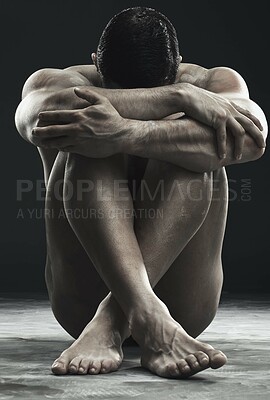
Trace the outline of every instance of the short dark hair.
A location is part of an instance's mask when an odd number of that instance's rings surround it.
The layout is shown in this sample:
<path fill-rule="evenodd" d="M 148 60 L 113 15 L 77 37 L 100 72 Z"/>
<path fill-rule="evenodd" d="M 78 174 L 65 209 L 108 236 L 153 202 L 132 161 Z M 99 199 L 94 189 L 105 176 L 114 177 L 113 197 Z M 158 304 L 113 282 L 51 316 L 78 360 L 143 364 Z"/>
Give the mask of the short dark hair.
<path fill-rule="evenodd" d="M 101 36 L 97 51 L 97 66 L 106 86 L 106 82 L 115 82 L 121 87 L 125 88 L 148 87 L 161 86 L 174 83 L 180 60 L 177 34 L 175 28 L 166 16 L 159 12 L 151 8 L 145 7 L 133 7 L 125 9 L 113 17 L 106 26 Z"/>

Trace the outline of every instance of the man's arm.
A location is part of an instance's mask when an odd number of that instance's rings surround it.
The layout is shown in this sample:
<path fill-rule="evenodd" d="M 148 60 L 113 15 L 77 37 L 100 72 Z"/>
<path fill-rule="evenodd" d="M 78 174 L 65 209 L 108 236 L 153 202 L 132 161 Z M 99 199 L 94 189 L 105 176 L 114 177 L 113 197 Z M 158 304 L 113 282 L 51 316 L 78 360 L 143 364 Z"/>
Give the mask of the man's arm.
<path fill-rule="evenodd" d="M 228 135 L 226 146 L 226 157 L 221 159 L 218 155 L 214 129 L 189 118 L 183 118 L 179 120 L 165 121 L 129 121 L 125 133 L 122 137 L 121 151 L 125 153 L 142 157 L 157 159 L 169 162 L 195 172 L 206 172 L 215 170 L 228 165 L 242 163 L 256 160 L 264 154 L 265 149 L 257 146 L 249 135 L 245 135 L 244 140 L 241 159 L 236 159 L 234 153 L 234 142 L 231 135 Z"/>
<path fill-rule="evenodd" d="M 260 120 L 265 121 L 265 117 L 260 109 L 249 97 L 249 92 L 246 83 L 239 73 L 227 67 L 218 67 L 208 70 L 206 76 L 204 86 L 199 89 L 189 84 L 185 84 L 185 113 L 190 117 L 215 129 L 217 138 L 218 152 L 221 158 L 226 158 L 226 141 L 228 132 L 235 137 L 235 157 L 240 159 L 242 156 L 242 150 L 246 134 L 251 135 L 261 148 L 265 145 L 262 135 L 257 136 L 257 131 L 253 129 L 253 121 L 262 131 L 265 126 L 263 127 Z"/>
<path fill-rule="evenodd" d="M 209 147 L 201 147 L 200 138 L 206 146 L 206 138 L 208 138 L 212 149 L 216 147 L 215 131 L 210 129 L 206 125 L 212 126 L 222 134 L 220 142 L 226 145 L 226 131 L 227 127 L 231 128 L 231 134 L 237 135 L 238 145 L 237 152 L 245 143 L 243 162 L 258 158 L 263 152 L 264 141 L 263 137 L 252 121 L 259 125 L 259 120 L 264 121 L 264 135 L 267 129 L 264 115 L 258 106 L 248 99 L 248 92 L 245 84 L 241 77 L 233 71 L 225 68 L 217 68 L 209 71 L 206 89 L 197 88 L 192 85 L 183 83 L 159 88 L 147 89 L 107 89 L 91 87 L 91 92 L 104 95 L 115 106 L 131 119 L 159 119 L 179 111 L 183 111 L 188 115 L 206 124 L 203 126 L 199 124 L 195 135 L 198 146 L 193 142 L 192 147 L 195 153 L 201 153 L 201 157 L 195 156 L 200 161 L 202 169 L 214 168 L 221 163 L 212 159 Z M 70 111 L 72 119 L 67 122 L 61 120 L 62 111 L 52 113 L 42 113 L 42 118 L 39 122 L 39 126 L 51 125 L 36 132 L 33 136 L 31 130 L 37 124 L 39 111 L 47 110 L 84 108 L 83 113 L 88 110 L 89 102 L 85 100 L 84 96 L 76 96 L 73 87 L 63 88 L 63 86 L 76 84 L 86 91 L 86 98 L 89 90 L 90 83 L 80 74 L 72 72 L 56 70 L 47 70 L 36 73 L 26 84 L 25 97 L 18 109 L 16 115 L 17 125 L 21 134 L 32 143 L 39 146 L 63 149 L 67 142 L 61 140 L 61 135 L 68 136 L 68 144 L 70 151 L 80 152 L 78 132 L 82 133 L 82 128 L 87 128 L 85 120 L 88 116 L 77 111 Z M 138 143 L 150 143 L 153 138 L 155 142 L 165 143 L 167 134 L 179 143 L 177 147 L 181 147 L 184 138 L 181 134 L 183 128 L 187 129 L 188 125 L 183 126 L 183 119 L 181 123 L 168 121 L 154 126 L 144 126 L 144 135 L 140 121 L 133 121 L 132 127 L 133 137 L 130 141 L 130 131 L 122 130 L 123 135 L 121 139 L 127 152 L 135 152 L 143 157 L 164 158 L 177 164 L 181 161 L 174 155 L 175 147 L 170 146 L 165 155 L 163 149 L 159 154 L 158 150 L 159 146 L 154 146 L 149 150 L 144 147 L 140 149 Z M 234 141 L 228 140 L 228 157 L 223 161 L 224 166 L 232 162 Z M 98 154 L 94 155 L 89 146 L 83 146 L 83 154 L 86 155 L 86 148 L 90 149 L 88 156 L 103 156 Z M 194 132 L 194 121 L 190 121 L 191 125 L 190 132 Z M 89 133 L 85 132 L 81 136 L 84 142 Z M 28 117 L 29 123 L 19 123 Z M 129 149 L 134 139 L 137 143 Z M 251 140 L 248 134 L 252 135 L 256 141 Z M 238 105 L 245 105 L 245 111 Z M 231 99 L 238 103 L 231 104 Z M 84 117 L 81 125 L 80 117 Z M 198 136 L 198 132 L 202 132 L 202 136 Z M 134 129 L 136 124 L 138 134 Z M 219 93 L 214 94 L 210 89 Z M 61 88 L 57 85 L 61 82 Z"/>
<path fill-rule="evenodd" d="M 222 159 L 218 156 L 214 129 L 187 117 L 178 120 L 148 121 L 141 121 L 122 118 L 116 110 L 110 103 L 107 98 L 91 91 L 82 89 L 75 90 L 78 96 L 88 100 L 92 105 L 81 111 L 74 110 L 70 111 L 59 111 L 45 112 L 40 115 L 41 120 L 45 119 L 48 126 L 35 129 L 33 134 L 38 142 L 48 147 L 76 153 L 90 157 L 104 157 L 121 152 L 148 158 L 153 158 L 167 161 L 196 172 L 209 171 L 234 163 L 251 161 L 260 157 L 264 152 L 264 148 L 258 146 L 250 135 L 245 134 L 243 146 L 243 158 L 238 160 L 234 158 L 234 141 L 232 135 L 228 135 L 226 157 Z M 264 142 L 267 132 L 266 120 L 263 113 L 258 106 L 253 103 L 253 111 L 260 120 L 265 129 L 261 132 L 250 120 L 251 128 L 258 133 Z"/>
<path fill-rule="evenodd" d="M 38 70 L 27 79 L 22 90 L 22 97 L 15 114 L 15 123 L 18 131 L 25 140 L 35 145 L 32 136 L 32 129 L 37 126 L 41 126 L 38 122 L 38 116 L 39 112 L 47 110 L 55 110 L 64 108 L 69 109 L 87 107 L 89 103 L 78 98 L 71 89 L 74 85 L 81 86 L 90 86 L 89 81 L 79 74 L 74 72 L 71 73 L 67 71 L 47 68 L 47 69 Z"/>
<path fill-rule="evenodd" d="M 15 123 L 18 131 L 25 140 L 35 145 L 38 145 L 35 139 L 32 135 L 32 129 L 37 126 L 43 126 L 38 117 L 39 113 L 43 111 L 58 110 L 68 110 L 81 109 L 89 106 L 89 102 L 77 96 L 74 92 L 74 87 L 89 88 L 96 93 L 105 96 L 124 118 L 138 119 L 142 120 L 157 119 L 161 119 L 171 114 L 178 112 L 181 108 L 178 94 L 179 84 L 163 87 L 147 89 L 107 89 L 93 85 L 98 83 L 95 71 L 89 66 L 91 74 L 86 77 L 78 72 L 73 68 L 68 68 L 64 70 L 52 69 L 45 69 L 37 71 L 30 76 L 25 83 L 22 92 L 22 100 L 17 108 L 15 116 Z"/>
<path fill-rule="evenodd" d="M 90 106 L 88 102 L 75 95 L 74 86 L 88 89 L 107 98 L 120 114 L 124 118 L 143 120 L 161 119 L 175 113 L 182 111 L 209 126 L 217 128 L 219 123 L 225 130 L 226 124 L 223 117 L 224 108 L 232 120 L 239 116 L 249 121 L 250 114 L 245 115 L 246 111 L 238 112 L 235 108 L 229 107 L 229 102 L 225 103 L 221 97 L 214 99 L 210 97 L 208 92 L 189 84 L 183 82 L 156 88 L 138 89 L 108 89 L 94 86 L 100 84 L 99 77 L 94 66 L 87 66 L 87 74 L 80 73 L 79 67 L 70 67 L 64 70 L 48 69 L 39 70 L 30 76 L 23 87 L 22 100 L 16 111 L 15 120 L 17 128 L 22 137 L 37 146 L 31 134 L 32 129 L 36 126 L 44 126 L 38 119 L 38 112 L 52 110 L 69 110 L 80 109 Z M 211 87 L 212 91 L 220 89 L 216 87 Z M 204 103 L 204 107 L 200 107 L 200 103 Z M 218 133 L 222 133 L 222 129 L 218 129 Z M 218 138 L 218 142 L 223 140 Z"/>
<path fill-rule="evenodd" d="M 208 72 L 207 84 L 204 89 L 199 90 L 203 95 L 198 97 L 198 89 L 190 84 L 185 84 L 185 113 L 193 118 L 185 118 L 175 121 L 154 121 L 144 122 L 130 121 L 125 134 L 123 151 L 128 153 L 145 157 L 162 159 L 173 163 L 196 172 L 215 170 L 223 166 L 256 160 L 264 154 L 268 128 L 265 116 L 261 108 L 249 98 L 248 88 L 242 77 L 236 72 L 228 68 L 214 68 Z M 258 120 L 261 127 L 261 142 L 254 140 L 255 135 L 247 132 L 257 132 L 252 120 L 244 119 L 241 115 L 231 118 L 226 115 L 227 102 L 239 110 L 246 109 L 245 116 L 252 115 Z M 218 150 L 213 129 L 217 130 L 221 122 L 220 148 Z M 239 132 L 240 143 L 236 147 L 234 141 L 234 133 Z M 201 123 L 208 121 L 213 120 L 212 128 Z M 225 99 L 224 106 L 220 100 L 220 95 Z M 224 153 L 226 157 L 217 157 L 219 153 Z M 240 149 L 241 153 L 240 157 L 235 158 Z M 225 132 L 224 127 L 229 129 L 229 133 Z M 221 123 L 227 119 L 226 125 Z"/>

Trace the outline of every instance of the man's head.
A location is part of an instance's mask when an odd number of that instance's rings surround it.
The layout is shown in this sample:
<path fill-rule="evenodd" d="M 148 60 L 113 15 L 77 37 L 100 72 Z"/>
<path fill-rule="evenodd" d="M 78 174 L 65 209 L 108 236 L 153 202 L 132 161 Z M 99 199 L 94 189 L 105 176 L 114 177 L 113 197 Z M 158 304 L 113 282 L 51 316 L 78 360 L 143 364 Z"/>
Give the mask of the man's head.
<path fill-rule="evenodd" d="M 96 54 L 93 59 L 102 78 L 104 86 L 111 87 L 114 85 L 124 88 L 149 87 L 160 86 L 174 83 L 179 64 L 181 60 L 179 53 L 177 34 L 175 29 L 167 17 L 154 9 L 143 7 L 134 7 L 123 10 L 112 18 L 105 28 L 101 36 Z"/>

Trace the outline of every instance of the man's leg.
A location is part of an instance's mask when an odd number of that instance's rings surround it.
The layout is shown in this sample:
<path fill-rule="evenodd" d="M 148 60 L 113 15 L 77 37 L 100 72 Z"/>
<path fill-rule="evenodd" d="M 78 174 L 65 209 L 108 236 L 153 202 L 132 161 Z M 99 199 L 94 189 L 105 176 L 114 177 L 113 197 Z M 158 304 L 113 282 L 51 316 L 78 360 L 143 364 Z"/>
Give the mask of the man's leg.
<path fill-rule="evenodd" d="M 132 234 L 133 230 L 130 221 L 116 220 L 109 229 L 107 223 L 103 221 L 103 228 L 106 224 L 105 232 L 112 231 L 112 236 L 109 240 L 113 239 L 113 245 L 109 247 L 109 253 L 107 248 L 103 249 L 102 254 L 91 245 L 91 237 L 93 237 L 92 229 L 97 232 L 98 225 L 95 227 L 83 224 L 83 228 L 80 221 L 72 220 L 71 223 L 80 238 L 90 257 L 95 259 L 95 265 L 99 264 L 100 272 L 107 281 L 108 286 L 115 292 L 117 299 L 122 305 L 127 317 L 130 318 L 130 323 L 133 335 L 140 345 L 147 350 L 148 343 L 141 337 L 140 330 L 144 331 L 146 325 L 150 326 L 152 321 L 152 328 L 156 324 L 152 317 L 153 312 L 160 316 L 163 313 L 165 325 L 170 325 L 168 335 L 173 333 L 170 331 L 177 329 L 178 333 L 179 339 L 187 341 L 190 349 L 185 351 L 198 352 L 202 353 L 197 355 L 201 360 L 202 364 L 198 370 L 197 365 L 194 371 L 188 371 L 192 373 L 208 366 L 217 367 L 224 363 L 225 359 L 221 353 L 213 351 L 210 347 L 195 341 L 184 332 L 179 325 L 170 316 L 165 306 L 158 299 L 152 296 L 149 286 L 145 279 L 144 268 L 141 264 L 142 261 Z M 181 199 L 181 208 L 179 208 L 179 195 L 177 204 L 176 195 L 171 196 L 171 203 L 178 209 L 174 209 L 174 223 L 170 222 L 167 233 L 171 235 L 174 231 L 175 226 L 185 228 L 185 232 L 182 236 L 181 244 L 177 246 L 173 246 L 174 255 L 168 254 L 169 261 L 166 267 L 160 266 L 161 271 L 157 272 L 158 276 L 164 274 L 169 267 L 170 263 L 177 255 L 194 234 L 203 221 L 207 212 L 210 200 L 205 202 L 205 191 L 209 185 L 205 176 L 198 178 L 198 175 L 182 170 L 179 179 L 183 180 L 182 187 L 183 194 L 187 189 L 191 174 L 198 181 L 193 183 L 192 194 L 197 196 L 196 192 L 203 190 L 203 200 L 190 202 L 190 199 Z M 89 171 L 89 160 L 72 155 L 72 163 L 71 167 L 73 178 L 78 179 L 83 179 L 95 170 L 99 170 L 102 164 L 96 165 L 94 161 L 90 162 L 91 167 Z M 113 275 L 117 275 L 117 280 L 113 282 L 108 274 L 108 272 L 102 269 L 102 263 L 111 251 L 113 256 L 110 258 L 113 271 Z M 163 376 L 168 375 L 168 366 L 176 365 L 173 356 L 166 364 L 163 372 L 156 364 L 152 369 L 155 372 Z M 186 352 L 182 349 L 178 349 L 177 357 L 183 365 L 183 356 Z M 177 167 L 171 166 L 169 176 L 174 171 L 175 177 L 181 169 Z M 210 361 L 203 358 L 202 348 L 207 351 Z M 72 361 L 73 366 L 78 369 L 80 364 L 77 359 L 76 362 Z M 190 213 L 183 213 L 183 207 L 188 206 Z M 120 286 L 118 281 L 123 282 L 121 289 L 122 293 L 116 293 Z M 139 322 L 137 313 L 144 317 Z M 167 185 L 166 190 L 167 195 L 171 188 Z M 114 236 L 116 231 L 119 238 L 115 240 Z M 62 358 L 59 362 L 65 362 L 68 360 Z M 138 287 L 133 288 L 135 281 Z M 122 264 L 119 271 L 118 263 Z M 148 297 L 143 296 L 146 291 Z M 72 207 L 77 206 L 73 202 Z M 126 282 L 128 289 L 124 286 Z M 154 335 L 149 332 L 150 337 Z M 113 205 L 109 203 L 109 208 Z M 127 258 L 124 253 L 128 253 Z M 139 326 L 139 329 L 133 326 Z M 130 298 L 126 297 L 131 294 Z M 124 230 L 124 237 L 122 233 Z"/>
<path fill-rule="evenodd" d="M 222 255 L 222 248 L 225 230 L 227 216 L 228 200 L 227 179 L 225 169 L 221 169 L 213 173 L 213 193 L 211 205 L 207 215 L 202 225 L 173 263 L 169 269 L 155 287 L 155 291 L 167 305 L 172 315 L 185 329 L 192 337 L 196 337 L 203 332 L 213 319 L 218 308 L 223 282 Z"/>
<path fill-rule="evenodd" d="M 122 325 L 113 319 L 111 313 L 99 308 L 99 314 L 95 316 L 99 304 L 109 291 L 97 272 L 93 264 L 76 236 L 65 215 L 62 197 L 64 175 L 67 155 L 60 152 L 55 160 L 52 170 L 47 174 L 49 177 L 46 200 L 46 226 L 47 248 L 46 281 L 53 313 L 60 324 L 73 338 L 78 338 L 91 319 L 91 326 L 88 332 L 92 339 L 84 346 L 85 340 L 81 338 L 78 346 L 74 346 L 75 341 L 68 350 L 69 361 L 79 356 L 95 361 L 94 368 L 90 373 L 100 372 L 101 368 L 100 361 L 103 361 L 103 367 L 108 368 L 101 372 L 107 372 L 117 369 L 121 362 L 123 355 L 121 346 L 120 335 L 125 336 L 121 330 Z M 68 364 L 62 364 L 54 369 L 62 373 Z M 66 360 L 66 351 L 62 357 Z"/>
<path fill-rule="evenodd" d="M 186 230 L 180 228 L 179 232 L 174 231 L 175 235 L 166 235 L 166 227 L 174 224 L 175 218 L 175 208 L 168 208 L 165 225 L 163 219 L 140 218 L 136 221 L 135 230 L 151 282 L 155 288 L 155 292 L 167 306 L 172 316 L 185 330 L 191 336 L 195 338 L 211 323 L 217 311 L 222 287 L 223 275 L 221 257 L 222 247 L 227 215 L 228 196 L 227 191 L 227 180 L 224 168 L 213 173 L 213 191 L 210 208 L 201 226 L 182 250 L 182 236 L 186 234 Z M 161 179 L 174 180 L 172 172 L 174 168 L 168 164 L 154 161 L 147 169 L 144 179 L 153 190 Z M 187 354 L 185 360 L 190 367 L 195 360 L 194 355 L 200 357 L 200 351 L 206 352 L 197 340 L 188 346 L 183 352 Z M 179 255 L 174 259 L 168 270 L 155 287 L 155 282 L 159 279 L 156 266 L 162 264 L 166 270 L 166 264 L 171 261 L 169 254 L 173 258 L 178 245 Z M 158 368 L 157 358 L 146 353 L 142 357 L 142 364 L 151 370 Z M 154 202 L 147 200 L 141 201 L 140 195 L 136 207 L 150 209 Z M 197 192 L 192 193 L 192 179 L 187 195 L 191 201 L 196 202 Z M 182 228 L 186 227 L 184 222 L 192 209 L 182 208 L 183 222 Z M 199 350 L 192 355 L 188 355 L 186 351 L 188 348 L 190 353 L 192 347 Z M 159 370 L 160 375 L 167 376 L 162 363 Z M 185 364 L 182 360 L 178 366 L 181 371 Z M 166 357 L 163 357 L 163 363 L 166 363 Z"/>
<path fill-rule="evenodd" d="M 60 152 L 56 158 L 52 169 L 48 175 L 47 189 L 45 207 L 46 211 L 45 215 L 47 247 L 47 260 L 45 272 L 46 283 L 53 313 L 58 321 L 67 332 L 76 339 L 79 336 L 85 326 L 94 315 L 99 304 L 109 291 L 97 272 L 88 256 L 70 225 L 66 216 L 63 204 L 63 184 L 67 154 Z M 89 297 L 89 289 L 91 293 Z"/>

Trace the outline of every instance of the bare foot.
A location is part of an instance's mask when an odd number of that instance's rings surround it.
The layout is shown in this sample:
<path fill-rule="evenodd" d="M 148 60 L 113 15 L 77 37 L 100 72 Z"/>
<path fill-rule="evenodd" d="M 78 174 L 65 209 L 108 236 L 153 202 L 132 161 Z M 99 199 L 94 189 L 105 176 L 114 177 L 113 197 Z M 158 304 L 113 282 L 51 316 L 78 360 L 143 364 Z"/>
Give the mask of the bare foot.
<path fill-rule="evenodd" d="M 224 365 L 227 361 L 225 354 L 209 345 L 201 342 L 189 336 L 183 328 L 171 316 L 166 306 L 161 301 L 161 304 L 157 303 L 153 309 L 149 312 L 142 314 L 142 312 L 132 316 L 130 324 L 131 333 L 133 337 L 139 345 L 142 351 L 141 364 L 152 372 L 162 377 L 173 378 L 186 378 L 208 368 L 217 369 Z"/>
<path fill-rule="evenodd" d="M 57 375 L 72 374 L 91 374 L 108 373 L 117 370 L 121 364 L 123 357 L 122 344 L 124 340 L 128 335 L 124 336 L 119 331 L 115 324 L 107 313 L 102 311 L 98 310 L 95 316 L 85 328 L 77 340 L 67 349 L 61 353 L 60 357 L 55 360 L 52 366 L 52 372 Z"/>

